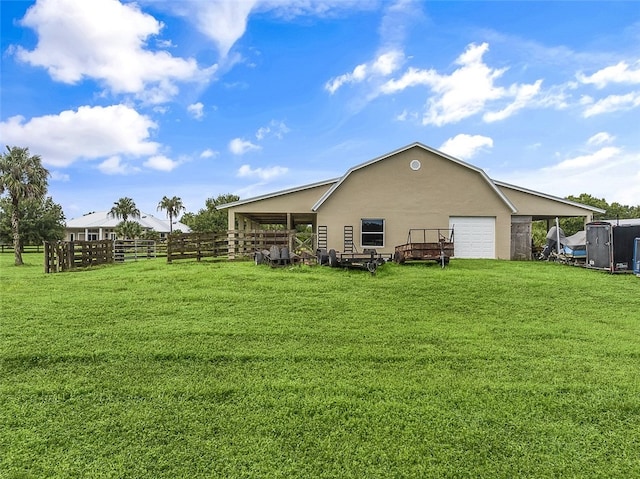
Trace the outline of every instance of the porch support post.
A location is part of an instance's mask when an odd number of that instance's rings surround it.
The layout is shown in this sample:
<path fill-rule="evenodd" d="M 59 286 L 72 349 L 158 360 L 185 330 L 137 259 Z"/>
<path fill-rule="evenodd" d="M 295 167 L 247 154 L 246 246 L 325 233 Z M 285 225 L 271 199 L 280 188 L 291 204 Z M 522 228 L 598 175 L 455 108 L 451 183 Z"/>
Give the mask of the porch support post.
<path fill-rule="evenodd" d="M 228 247 L 228 260 L 235 260 L 235 230 L 236 226 L 235 221 L 235 214 L 232 209 L 228 209 L 228 233 L 227 237 Z"/>
<path fill-rule="evenodd" d="M 291 213 L 287 213 L 287 229 L 290 233 L 288 235 L 288 247 L 290 252 L 292 253 L 294 248 L 294 242 L 293 233 L 290 232 L 294 229 L 293 220 L 293 214 Z"/>

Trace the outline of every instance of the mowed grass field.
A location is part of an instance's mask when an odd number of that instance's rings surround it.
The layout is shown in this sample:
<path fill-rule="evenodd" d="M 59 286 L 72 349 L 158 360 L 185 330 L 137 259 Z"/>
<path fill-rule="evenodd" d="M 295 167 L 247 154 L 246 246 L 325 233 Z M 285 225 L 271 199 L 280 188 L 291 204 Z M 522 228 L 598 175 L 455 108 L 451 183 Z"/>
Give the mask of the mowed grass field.
<path fill-rule="evenodd" d="M 13 255 L 0 255 L 0 478 L 198 478 L 517 478 L 640 478 L 640 279 L 632 275 L 615 275 L 548 263 L 453 259 L 445 270 L 434 264 L 384 265 L 375 276 L 363 271 L 304 266 L 273 269 L 248 263 L 143 261 L 67 273 L 44 275 L 41 255 L 27 254 L 25 267 L 12 267 Z"/>

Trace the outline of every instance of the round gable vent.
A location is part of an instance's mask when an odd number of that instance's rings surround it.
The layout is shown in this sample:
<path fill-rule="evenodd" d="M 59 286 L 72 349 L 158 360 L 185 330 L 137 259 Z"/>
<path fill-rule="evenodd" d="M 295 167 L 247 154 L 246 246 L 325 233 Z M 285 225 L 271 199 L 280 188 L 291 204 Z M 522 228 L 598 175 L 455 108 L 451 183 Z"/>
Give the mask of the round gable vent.
<path fill-rule="evenodd" d="M 417 171 L 421 168 L 421 164 L 419 160 L 412 160 L 410 163 L 410 168 L 415 171 Z"/>

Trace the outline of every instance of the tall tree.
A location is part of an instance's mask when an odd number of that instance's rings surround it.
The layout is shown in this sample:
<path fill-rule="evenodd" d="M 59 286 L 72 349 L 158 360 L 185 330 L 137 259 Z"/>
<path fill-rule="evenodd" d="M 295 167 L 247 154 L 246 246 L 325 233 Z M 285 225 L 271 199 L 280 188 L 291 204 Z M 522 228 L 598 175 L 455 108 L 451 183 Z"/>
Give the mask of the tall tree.
<path fill-rule="evenodd" d="M 165 210 L 169 218 L 170 226 L 170 233 L 172 233 L 173 217 L 177 218 L 180 213 L 185 210 L 185 208 L 181 199 L 181 198 L 174 196 L 171 198 L 164 196 L 158 204 L 157 210 Z"/>
<path fill-rule="evenodd" d="M 25 244 L 39 244 L 45 241 L 53 242 L 64 239 L 65 233 L 65 217 L 61 206 L 55 203 L 51 197 L 34 198 L 23 201 L 20 206 L 20 228 L 21 252 Z M 11 219 L 13 207 L 8 197 L 2 197 L 0 201 L 0 242 L 12 242 Z"/>
<path fill-rule="evenodd" d="M 21 203 L 26 200 L 31 199 L 43 198 L 47 191 L 49 171 L 42 166 L 41 156 L 37 155 L 30 155 L 28 148 L 6 146 L 7 150 L 0 159 L 0 194 L 7 192 L 12 205 L 11 220 L 15 259 L 15 265 L 22 265 L 23 261 L 21 252 L 20 219 Z"/>
<path fill-rule="evenodd" d="M 190 227 L 193 232 L 217 232 L 229 230 L 228 219 L 228 214 L 226 210 L 220 211 L 216 209 L 217 206 L 228 203 L 238 201 L 241 197 L 231 194 L 220 195 L 216 198 L 208 198 L 205 203 L 205 208 L 199 210 L 197 214 L 191 213 L 186 213 L 182 218 L 181 222 Z"/>
<path fill-rule="evenodd" d="M 124 197 L 115 202 L 114 201 L 114 205 L 109 212 L 109 215 L 115 218 L 122 219 L 123 223 L 127 221 L 129 217 L 138 218 L 140 217 L 140 212 L 132 198 Z"/>

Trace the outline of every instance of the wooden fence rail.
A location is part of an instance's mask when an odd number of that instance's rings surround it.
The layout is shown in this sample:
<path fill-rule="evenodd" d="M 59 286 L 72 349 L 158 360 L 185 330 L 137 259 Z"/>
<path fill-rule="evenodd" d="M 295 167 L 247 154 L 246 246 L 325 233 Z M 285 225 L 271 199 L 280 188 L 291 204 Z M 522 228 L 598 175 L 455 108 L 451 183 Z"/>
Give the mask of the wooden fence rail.
<path fill-rule="evenodd" d="M 167 262 L 184 259 L 221 258 L 235 259 L 248 257 L 252 258 L 255 253 L 264 250 L 269 250 L 272 246 L 287 247 L 292 251 L 299 253 L 303 251 L 310 253 L 313 247 L 313 234 L 297 234 L 295 230 L 228 230 L 228 231 L 205 233 L 178 233 L 170 235 L 166 243 L 161 246 L 162 250 L 166 247 Z M 65 271 L 77 268 L 109 263 L 158 257 L 159 246 L 153 241 L 147 240 L 95 240 L 87 241 L 44 243 L 45 256 L 44 263 L 45 273 Z"/>
<path fill-rule="evenodd" d="M 167 262 L 183 259 L 194 259 L 198 261 L 206 257 L 226 257 L 230 259 L 253 257 L 254 253 L 274 246 L 294 248 L 297 242 L 295 240 L 296 234 L 295 230 L 229 230 L 221 232 L 201 233 L 183 233 L 170 235 L 167 244 Z"/>
<path fill-rule="evenodd" d="M 65 271 L 80 267 L 86 267 L 101 264 L 114 263 L 114 249 L 112 240 L 99 240 L 97 241 L 80 241 L 68 242 L 44 243 L 44 265 L 45 273 L 49 273 Z"/>
<path fill-rule="evenodd" d="M 156 242 L 151 240 L 107 240 L 76 241 L 70 242 L 62 241 L 44 243 L 44 267 L 45 273 L 61 272 L 83 267 L 142 259 L 156 258 Z"/>
<path fill-rule="evenodd" d="M 227 256 L 227 237 L 226 232 L 217 233 L 213 232 L 211 233 L 183 233 L 173 234 L 168 237 L 166 248 L 167 262 L 183 259 L 195 259 L 199 262 L 202 258 L 209 257 Z"/>
<path fill-rule="evenodd" d="M 37 245 L 23 245 L 22 249 L 22 253 L 41 253 L 43 246 L 39 244 Z M 9 253 L 14 253 L 13 244 L 2 243 L 0 246 L 0 254 Z"/>

